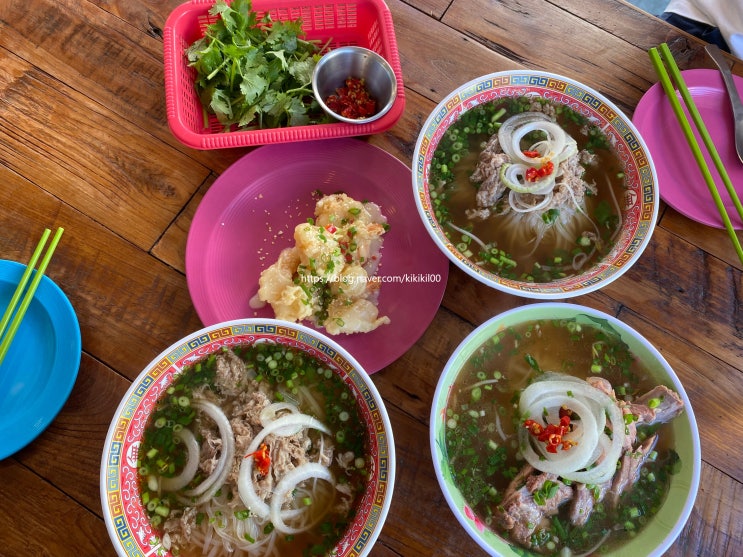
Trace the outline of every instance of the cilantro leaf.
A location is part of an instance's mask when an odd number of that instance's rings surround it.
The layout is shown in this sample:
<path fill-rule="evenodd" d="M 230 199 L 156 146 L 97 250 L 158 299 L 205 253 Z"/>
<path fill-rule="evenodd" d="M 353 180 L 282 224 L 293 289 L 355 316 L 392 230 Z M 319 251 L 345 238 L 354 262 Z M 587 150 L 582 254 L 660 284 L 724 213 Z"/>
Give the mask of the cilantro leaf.
<path fill-rule="evenodd" d="M 224 128 L 268 128 L 309 124 L 329 121 L 319 107 L 310 87 L 312 72 L 320 56 L 321 50 L 315 42 L 304 40 L 301 20 L 273 21 L 268 13 L 259 19 L 250 0 L 234 0 L 229 4 L 224 0 L 217 0 L 208 13 L 218 18 L 205 29 L 203 37 L 193 42 L 184 52 L 188 62 L 196 71 L 195 86 L 202 104 L 207 112 L 215 115 Z"/>

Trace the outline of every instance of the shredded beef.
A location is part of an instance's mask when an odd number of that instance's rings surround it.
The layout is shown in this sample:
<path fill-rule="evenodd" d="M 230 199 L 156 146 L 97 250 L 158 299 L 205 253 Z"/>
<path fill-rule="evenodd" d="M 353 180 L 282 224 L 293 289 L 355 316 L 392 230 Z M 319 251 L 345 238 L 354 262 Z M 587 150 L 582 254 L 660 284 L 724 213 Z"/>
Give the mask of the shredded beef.
<path fill-rule="evenodd" d="M 244 388 L 248 378 L 246 369 L 243 360 L 231 351 L 220 352 L 216 357 L 216 371 L 214 383 L 221 393 L 227 396 L 237 396 Z"/>

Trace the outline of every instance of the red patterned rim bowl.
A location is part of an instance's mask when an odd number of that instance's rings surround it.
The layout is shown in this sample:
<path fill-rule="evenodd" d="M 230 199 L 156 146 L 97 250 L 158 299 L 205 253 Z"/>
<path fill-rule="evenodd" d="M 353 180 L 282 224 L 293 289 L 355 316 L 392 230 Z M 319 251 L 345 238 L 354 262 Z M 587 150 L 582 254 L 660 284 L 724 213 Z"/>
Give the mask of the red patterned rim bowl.
<path fill-rule="evenodd" d="M 162 530 L 168 518 L 178 518 L 178 506 L 194 505 L 194 499 L 207 499 L 207 505 L 233 505 L 234 513 L 207 510 L 201 516 L 216 524 L 213 539 L 218 539 L 216 529 L 233 528 L 249 545 L 228 555 L 280 555 L 281 544 L 269 550 L 255 548 L 268 546 L 266 535 L 275 535 L 274 543 L 303 536 L 299 515 L 314 503 L 321 512 L 304 520 L 312 524 L 332 522 L 331 538 L 313 539 L 312 543 L 324 544 L 328 554 L 341 557 L 368 555 L 382 529 L 390 504 L 395 480 L 395 451 L 390 421 L 382 399 L 367 373 L 345 349 L 325 336 L 302 325 L 270 319 L 245 319 L 225 322 L 201 329 L 173 344 L 147 365 L 125 394 L 110 424 L 101 461 L 101 498 L 107 529 L 119 557 L 152 556 L 171 557 L 177 553 L 175 539 Z M 164 476 L 150 480 L 154 444 L 145 432 L 158 425 L 151 415 L 162 411 L 166 399 L 178 401 L 188 374 L 208 369 L 208 359 L 224 362 L 238 354 L 250 374 L 248 381 L 236 384 L 235 396 L 267 388 L 274 400 L 262 398 L 261 404 L 276 408 L 259 413 L 261 421 L 268 416 L 269 423 L 264 427 L 248 421 L 247 412 L 234 405 L 223 410 L 228 419 L 226 431 L 207 409 L 210 394 L 227 388 L 223 378 L 210 380 L 206 396 L 191 384 L 184 406 L 199 416 L 180 428 L 169 423 L 163 426 L 180 432 L 182 452 L 196 455 L 199 468 L 184 487 L 168 496 Z M 222 435 L 237 429 L 240 419 L 254 429 L 250 443 L 265 439 L 258 450 L 243 457 L 237 435 L 232 456 L 225 456 L 225 474 L 202 471 L 205 432 L 208 428 Z M 281 492 L 283 478 L 289 487 L 276 507 L 269 497 L 263 514 L 247 508 L 242 501 L 242 489 L 235 498 L 230 478 L 248 479 L 254 490 L 257 481 L 270 481 L 269 488 Z M 274 449 L 281 439 L 299 438 L 309 463 L 295 460 L 281 472 L 277 472 L 279 460 Z M 270 359 L 288 358 L 293 362 L 277 369 L 296 372 L 292 384 L 283 376 L 276 396 L 276 384 L 263 376 Z M 310 411 L 301 390 L 311 389 L 320 384 L 326 393 L 315 399 Z M 348 519 L 334 515 L 342 497 L 351 510 Z M 303 485 L 326 485 L 326 491 L 300 495 Z M 287 422 L 270 434 L 271 421 L 309 420 L 312 425 Z M 185 431 L 193 427 L 197 445 L 192 453 Z M 295 402 L 301 413 L 286 413 L 286 402 Z M 155 522 L 156 506 L 165 506 L 164 518 Z M 187 473 L 171 469 L 169 475 L 187 479 Z M 340 485 L 357 486 L 340 495 Z M 330 417 L 330 407 L 340 412 Z M 212 459 L 222 456 L 219 448 Z M 179 466 L 186 469 L 190 458 Z M 275 517 L 282 527 L 271 523 Z M 257 404 L 250 398 L 245 405 Z"/>
<path fill-rule="evenodd" d="M 553 299 L 574 297 L 599 289 L 622 275 L 636 262 L 649 242 L 655 226 L 659 205 L 659 195 L 656 172 L 649 152 L 641 136 L 628 117 L 600 93 L 572 79 L 547 72 L 516 70 L 495 73 L 479 77 L 459 87 L 444 98 L 427 118 L 419 134 L 413 156 L 413 188 L 420 217 L 435 242 L 451 261 L 466 273 L 484 284 L 504 292 L 532 299 Z M 483 266 L 482 252 L 467 253 L 475 243 L 463 242 L 459 232 L 440 222 L 440 176 L 434 168 L 440 163 L 435 156 L 439 146 L 444 150 L 448 134 L 462 117 L 473 111 L 525 97 L 547 101 L 564 114 L 567 107 L 593 129 L 602 131 L 622 170 L 614 174 L 623 182 L 612 203 L 619 211 L 621 222 L 600 258 L 593 258 L 579 270 L 559 273 L 536 281 L 532 279 L 534 269 L 508 275 L 489 265 Z M 459 170 L 460 176 L 473 172 L 478 163 L 476 156 L 467 161 L 465 170 Z M 449 221 L 462 229 L 468 223 L 459 222 Z M 581 150 L 586 140 L 577 138 L 578 146 Z M 549 268 L 549 262 L 539 269 Z M 470 146 L 470 152 L 479 149 Z"/>

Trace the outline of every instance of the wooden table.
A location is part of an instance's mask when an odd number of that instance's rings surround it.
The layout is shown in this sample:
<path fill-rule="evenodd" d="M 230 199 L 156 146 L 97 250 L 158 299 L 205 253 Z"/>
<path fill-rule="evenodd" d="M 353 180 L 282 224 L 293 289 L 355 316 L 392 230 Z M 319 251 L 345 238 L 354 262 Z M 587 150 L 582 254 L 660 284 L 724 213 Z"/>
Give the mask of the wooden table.
<path fill-rule="evenodd" d="M 0 462 L 0 556 L 114 556 L 101 514 L 99 468 L 104 439 L 114 411 L 133 378 L 161 350 L 201 325 L 190 299 L 184 272 L 184 252 L 190 221 L 204 193 L 224 169 L 248 151 L 244 149 L 198 152 L 182 146 L 168 131 L 164 105 L 161 32 L 167 16 L 180 0 L 2 0 L 0 14 L 0 258 L 27 262 L 42 228 L 64 226 L 66 231 L 48 274 L 67 293 L 79 316 L 83 342 L 82 363 L 71 397 L 50 427 L 25 449 Z M 700 225 L 662 205 L 653 239 L 637 264 L 621 278 L 600 291 L 570 301 L 605 310 L 638 330 L 659 348 L 683 381 L 698 419 L 703 451 L 702 483 L 690 521 L 668 555 L 730 556 L 743 554 L 743 411 L 743 272 L 725 232 Z M 683 68 L 711 67 L 702 44 L 620 0 L 390 0 L 406 84 L 407 106 L 403 119 L 388 132 L 368 139 L 409 165 L 419 129 L 436 103 L 455 87 L 481 74 L 524 67 L 565 74 L 601 91 L 629 114 L 656 78 L 645 51 L 667 40 Z M 398 473 L 392 507 L 372 556 L 475 556 L 483 553 L 457 524 L 438 489 L 428 447 L 428 416 L 433 393 L 442 366 L 457 344 L 475 327 L 494 314 L 529 301 L 496 292 L 452 268 L 442 305 L 424 335 L 404 356 L 372 377 L 389 408 L 396 441 Z M 743 62 L 737 61 L 735 72 L 743 76 Z"/>

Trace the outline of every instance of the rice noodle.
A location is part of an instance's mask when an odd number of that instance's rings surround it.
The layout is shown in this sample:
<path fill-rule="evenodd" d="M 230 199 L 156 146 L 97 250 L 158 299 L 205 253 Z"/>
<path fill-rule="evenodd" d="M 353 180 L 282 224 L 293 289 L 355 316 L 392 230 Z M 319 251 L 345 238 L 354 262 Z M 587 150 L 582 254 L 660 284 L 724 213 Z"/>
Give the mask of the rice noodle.
<path fill-rule="evenodd" d="M 576 271 L 580 270 L 583 266 L 596 251 L 595 246 L 589 253 L 583 252 L 578 253 L 574 256 L 571 264 L 572 268 Z"/>
<path fill-rule="evenodd" d="M 611 241 L 613 242 L 618 234 L 622 230 L 622 226 L 623 222 L 621 209 L 614 193 L 613 188 L 611 188 L 611 183 L 608 178 L 606 178 L 607 184 L 614 206 L 618 220 L 618 222 L 615 230 L 611 237 Z"/>
<path fill-rule="evenodd" d="M 612 529 L 608 529 L 600 540 L 589 549 L 579 554 L 574 555 L 570 554 L 573 557 L 589 557 L 593 555 L 606 541 L 610 536 L 612 532 Z M 615 526 L 614 530 L 618 529 Z"/>
<path fill-rule="evenodd" d="M 585 211 L 585 210 L 581 203 L 579 203 L 575 196 L 574 192 L 570 188 L 566 188 L 575 206 L 576 210 L 580 213 L 590 222 L 594 229 L 597 238 L 600 238 L 600 232 L 597 225 L 594 222 Z M 610 192 L 612 187 L 609 187 Z"/>
<path fill-rule="evenodd" d="M 201 521 L 207 525 L 209 542 L 215 544 L 209 554 L 231 556 L 245 555 L 260 557 L 271 555 L 277 533 L 265 531 L 265 524 L 252 519 L 241 518 L 236 515 L 232 503 L 225 492 L 208 502 L 205 511 L 206 519 Z M 204 553 L 208 549 L 208 545 L 204 545 Z"/>
<path fill-rule="evenodd" d="M 485 250 L 487 251 L 489 249 L 487 245 L 480 239 L 471 232 L 454 225 L 450 220 L 446 224 L 461 234 L 469 236 Z"/>
<path fill-rule="evenodd" d="M 160 488 L 165 491 L 176 491 L 181 489 L 190 483 L 194 478 L 198 469 L 200 457 L 200 446 L 193 433 L 189 429 L 185 428 L 173 434 L 180 439 L 186 447 L 187 451 L 187 461 L 181 473 L 173 477 L 160 477 Z"/>
<path fill-rule="evenodd" d="M 506 441 L 508 438 L 503 429 L 499 413 L 495 412 L 495 422 L 496 430 L 500 436 L 503 441 Z"/>
<path fill-rule="evenodd" d="M 304 405 L 310 406 L 310 410 L 313 415 L 320 417 L 324 416 L 324 412 L 320 405 L 315 398 L 310 392 L 309 388 L 305 385 L 301 385 L 298 391 L 299 397 Z"/>
<path fill-rule="evenodd" d="M 622 411 L 611 397 L 582 380 L 551 373 L 548 378 L 531 384 L 522 392 L 519 404 L 520 416 L 530 416 L 535 420 L 544 415 L 550 423 L 559 421 L 559 409 L 564 406 L 574 411 L 581 418 L 573 422 L 574 430 L 563 436 L 566 440 L 577 443 L 568 450 L 560 450 L 556 453 L 549 453 L 543 444 L 535 441 L 526 428 L 519 428 L 519 439 L 524 459 L 540 471 L 555 474 L 567 480 L 590 484 L 601 484 L 609 481 L 615 472 L 625 438 L 625 427 Z M 607 414 L 611 425 L 611 438 L 604 432 Z"/>
<path fill-rule="evenodd" d="M 466 390 L 469 390 L 486 385 L 493 384 L 497 384 L 495 383 L 501 382 L 501 379 L 483 379 L 483 380 L 476 382 L 470 386 L 466 387 Z"/>

